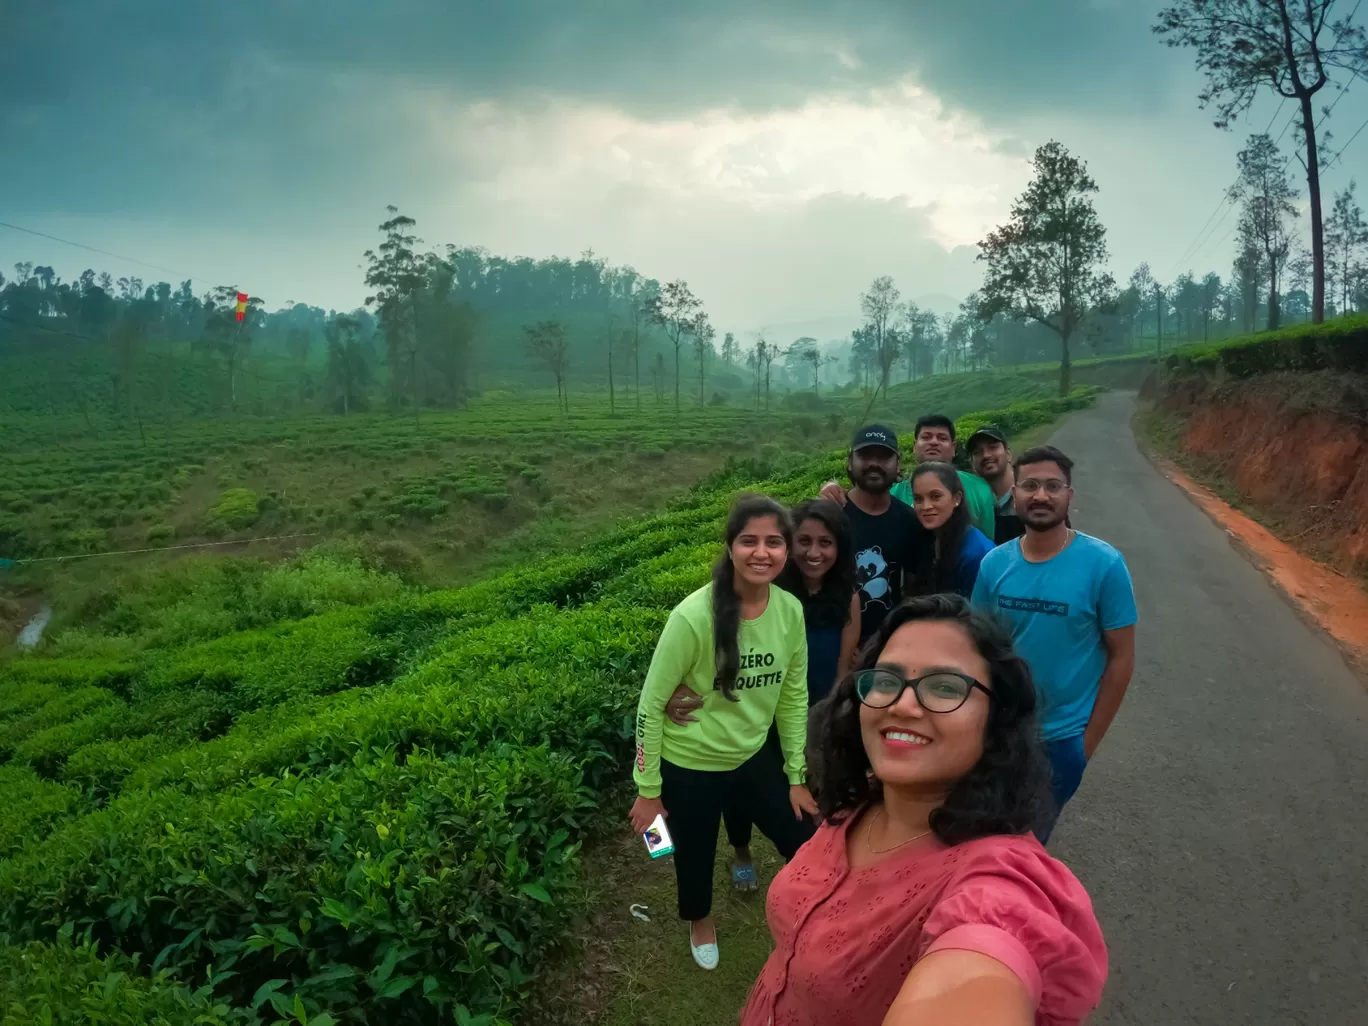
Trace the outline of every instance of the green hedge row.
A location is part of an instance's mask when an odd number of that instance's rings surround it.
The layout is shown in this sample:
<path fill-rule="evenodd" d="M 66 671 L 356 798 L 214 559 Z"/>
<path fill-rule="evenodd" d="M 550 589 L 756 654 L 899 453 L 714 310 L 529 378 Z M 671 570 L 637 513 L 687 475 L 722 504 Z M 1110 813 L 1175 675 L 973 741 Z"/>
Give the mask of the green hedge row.
<path fill-rule="evenodd" d="M 1306 324 L 1220 343 L 1189 348 L 1166 359 L 1166 364 L 1171 371 L 1178 373 L 1221 371 L 1232 377 L 1241 378 L 1277 371 L 1304 372 L 1331 370 L 1368 373 L 1368 315 L 1352 315 L 1331 320 L 1319 325 Z"/>
<path fill-rule="evenodd" d="M 527 960 L 562 929 L 573 882 L 573 839 L 584 836 L 594 801 L 621 772 L 614 753 L 630 730 L 630 712 L 663 611 L 591 606 L 573 610 L 540 608 L 525 618 L 470 632 L 392 688 L 345 697 L 353 700 L 270 737 L 231 733 L 218 740 L 202 769 L 214 773 L 188 792 L 165 787 L 127 791 L 103 810 L 62 826 L 52 837 L 0 866 L 0 932 L 17 939 L 39 938 L 67 921 L 122 949 L 157 952 L 163 964 L 197 973 L 211 962 L 239 974 L 222 987 L 239 1004 L 273 979 L 283 979 L 309 1010 L 360 1008 L 374 1021 L 426 1021 L 432 1008 L 450 1010 L 456 1001 L 488 1011 L 505 1011 L 527 980 Z M 247 782 L 231 784 L 221 774 L 230 763 Z M 389 964 L 389 975 L 375 983 L 376 967 Z"/>

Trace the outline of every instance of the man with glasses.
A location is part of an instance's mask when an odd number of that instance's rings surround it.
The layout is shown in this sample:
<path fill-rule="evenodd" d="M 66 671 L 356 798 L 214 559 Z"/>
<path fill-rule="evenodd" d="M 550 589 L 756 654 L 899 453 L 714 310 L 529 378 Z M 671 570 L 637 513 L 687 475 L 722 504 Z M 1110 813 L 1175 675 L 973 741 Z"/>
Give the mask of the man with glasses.
<path fill-rule="evenodd" d="M 1134 668 L 1134 634 L 1137 615 L 1131 579 L 1122 554 L 1106 542 L 1070 528 L 1068 520 L 1073 462 L 1054 446 L 1041 446 L 1024 452 L 1015 463 L 1014 500 L 1026 531 L 1022 537 L 991 551 L 984 557 L 972 598 L 973 606 L 998 616 L 1010 628 L 1018 654 L 1030 665 L 1040 702 L 1042 731 L 1051 767 L 1054 808 L 1036 831 L 1042 842 L 1047 840 L 1059 813 L 1079 786 L 1086 764 L 1096 750 L 1121 705 Z"/>

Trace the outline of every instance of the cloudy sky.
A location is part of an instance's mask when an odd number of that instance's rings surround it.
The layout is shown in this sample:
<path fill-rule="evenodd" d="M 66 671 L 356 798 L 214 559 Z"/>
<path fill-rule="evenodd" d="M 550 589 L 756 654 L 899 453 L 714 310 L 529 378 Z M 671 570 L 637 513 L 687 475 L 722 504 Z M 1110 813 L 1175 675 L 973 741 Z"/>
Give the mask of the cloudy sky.
<path fill-rule="evenodd" d="M 244 0 L 228 5 L 142 0 L 135 8 L 86 0 L 8 3 L 0 46 L 0 220 L 156 264 L 168 274 L 0 228 L 0 269 L 24 258 L 51 264 L 67 278 L 89 265 L 125 274 L 237 284 L 277 306 L 291 300 L 348 309 L 364 298 L 359 263 L 390 203 L 413 217 L 428 244 L 482 245 L 503 255 L 577 255 L 586 248 L 660 279 L 687 278 L 724 330 L 855 319 L 858 293 L 877 274 L 892 274 L 906 296 L 961 296 L 979 282 L 974 243 L 1003 218 L 1027 180 L 1032 149 L 1054 137 L 1090 163 L 1118 278 L 1146 258 L 1163 279 L 1187 269 L 1228 271 L 1233 215 L 1193 254 L 1193 244 L 1234 173 L 1234 155 L 1249 133 L 1266 128 L 1278 105 L 1260 104 L 1234 133 L 1217 132 L 1194 98 L 1200 83 L 1189 52 L 1165 48 L 1148 30 L 1159 4 L 1143 0 L 785 0 L 686 0 L 672 5 L 633 0 L 389 0 Z M 1342 142 L 1368 114 L 1368 85 L 1348 94 L 1330 122 Z M 1331 188 L 1368 165 L 1368 131 L 1327 178 Z"/>

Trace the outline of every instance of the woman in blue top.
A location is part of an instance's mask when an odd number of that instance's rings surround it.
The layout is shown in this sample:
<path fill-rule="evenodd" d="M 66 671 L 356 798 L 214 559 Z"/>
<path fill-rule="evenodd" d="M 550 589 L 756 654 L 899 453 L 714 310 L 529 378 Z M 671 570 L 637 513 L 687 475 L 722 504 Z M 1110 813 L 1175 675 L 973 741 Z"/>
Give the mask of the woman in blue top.
<path fill-rule="evenodd" d="M 967 598 L 972 594 L 983 557 L 994 547 L 992 540 L 971 524 L 963 487 L 957 470 L 946 462 L 929 462 L 918 465 L 914 470 L 910 481 L 916 515 L 931 537 L 932 544 L 922 546 L 915 569 L 911 594 L 957 593 Z"/>
<path fill-rule="evenodd" d="M 861 630 L 861 612 L 856 580 L 855 553 L 848 519 L 839 505 L 831 500 L 815 499 L 802 502 L 793 509 L 794 541 L 789 558 L 776 583 L 799 599 L 803 606 L 808 652 L 807 684 L 809 708 L 827 696 L 838 680 L 852 669 Z M 744 810 L 730 806 L 723 810 L 728 839 L 735 850 L 731 871 L 733 886 L 739 890 L 755 890 L 759 883 L 749 846 L 753 826 Z M 694 693 L 681 685 L 667 703 L 666 714 L 678 724 L 694 721 L 693 713 L 698 707 Z M 778 735 L 772 725 L 767 744 L 778 746 Z"/>
<path fill-rule="evenodd" d="M 800 502 L 791 513 L 795 526 L 794 545 L 790 558 L 776 583 L 798 597 L 803 605 L 809 656 L 807 683 L 810 707 L 825 697 L 853 664 L 861 628 L 860 606 L 856 584 L 856 568 L 849 521 L 838 504 L 830 500 L 816 499 Z"/>

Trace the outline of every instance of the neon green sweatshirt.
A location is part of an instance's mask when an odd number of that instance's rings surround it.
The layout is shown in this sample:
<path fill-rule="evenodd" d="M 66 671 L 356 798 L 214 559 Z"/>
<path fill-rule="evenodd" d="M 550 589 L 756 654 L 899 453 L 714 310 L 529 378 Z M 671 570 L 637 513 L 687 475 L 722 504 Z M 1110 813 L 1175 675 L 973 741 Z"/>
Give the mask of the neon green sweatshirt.
<path fill-rule="evenodd" d="M 734 770 L 759 751 L 766 740 L 771 723 L 777 721 L 786 774 L 791 785 L 804 783 L 807 710 L 807 644 L 802 606 L 796 597 L 772 584 L 766 609 L 756 620 L 742 620 L 739 635 L 740 664 L 732 703 L 713 685 L 716 676 L 712 622 L 712 584 L 689 595 L 670 613 L 648 670 L 638 708 L 634 776 L 640 796 L 655 798 L 661 793 L 660 759 L 693 770 L 720 771 Z M 680 682 L 704 698 L 704 705 L 693 713 L 697 720 L 682 727 L 665 717 L 666 704 Z"/>

